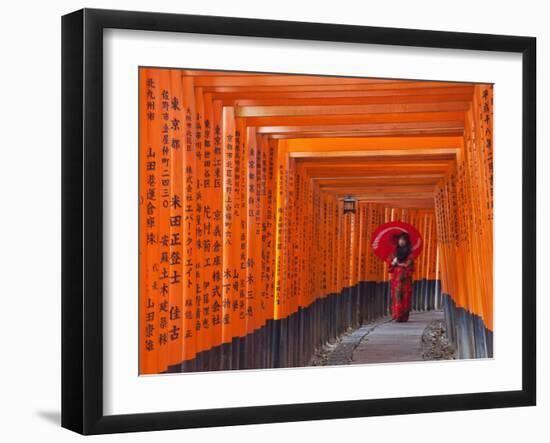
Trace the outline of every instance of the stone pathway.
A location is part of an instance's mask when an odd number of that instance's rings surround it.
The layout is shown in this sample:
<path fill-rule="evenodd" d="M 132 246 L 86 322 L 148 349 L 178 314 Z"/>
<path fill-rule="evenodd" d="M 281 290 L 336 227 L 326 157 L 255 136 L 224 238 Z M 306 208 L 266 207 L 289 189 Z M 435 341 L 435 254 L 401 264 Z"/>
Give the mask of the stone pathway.
<path fill-rule="evenodd" d="M 396 362 L 419 361 L 424 360 L 423 353 L 422 337 L 426 327 L 434 322 L 443 320 L 443 311 L 428 311 L 426 312 L 412 312 L 409 317 L 409 321 L 404 323 L 395 322 L 388 318 L 384 318 L 374 323 L 365 325 L 339 338 L 338 342 L 330 345 L 325 351 L 325 356 L 314 365 L 337 365 Z"/>
<path fill-rule="evenodd" d="M 382 324 L 391 321 L 388 319 L 382 319 L 382 320 L 371 324 L 365 325 L 343 336 L 337 346 L 328 354 L 325 365 L 329 365 L 350 364 L 354 352 L 361 342 L 367 338 L 365 337 Z"/>
<path fill-rule="evenodd" d="M 363 338 L 358 344 L 353 353 L 350 363 L 375 363 L 396 362 L 423 361 L 422 337 L 424 330 L 431 322 L 443 319 L 443 311 L 428 311 L 426 312 L 414 312 L 410 314 L 408 322 L 400 323 L 392 321 L 381 324 Z"/>

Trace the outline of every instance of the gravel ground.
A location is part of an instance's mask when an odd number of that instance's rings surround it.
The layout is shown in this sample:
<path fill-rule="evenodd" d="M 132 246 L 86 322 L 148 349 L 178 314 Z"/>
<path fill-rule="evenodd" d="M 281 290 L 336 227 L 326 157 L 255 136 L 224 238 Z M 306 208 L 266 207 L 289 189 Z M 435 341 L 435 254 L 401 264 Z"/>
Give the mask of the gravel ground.
<path fill-rule="evenodd" d="M 342 337 L 340 336 L 335 340 L 327 343 L 323 346 L 317 349 L 317 350 L 312 357 L 308 365 L 309 366 L 323 366 L 327 365 L 329 356 L 336 348 L 340 344 Z"/>
<path fill-rule="evenodd" d="M 422 356 L 424 360 L 449 360 L 456 359 L 455 351 L 448 341 L 446 333 L 446 325 L 444 321 L 437 320 L 430 323 L 423 332 L 422 341 Z"/>

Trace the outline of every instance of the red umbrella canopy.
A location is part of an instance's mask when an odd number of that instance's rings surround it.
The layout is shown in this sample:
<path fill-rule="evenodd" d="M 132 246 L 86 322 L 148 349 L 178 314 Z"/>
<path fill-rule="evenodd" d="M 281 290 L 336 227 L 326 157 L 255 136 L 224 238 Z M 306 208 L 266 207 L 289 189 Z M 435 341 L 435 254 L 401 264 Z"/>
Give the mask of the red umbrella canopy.
<path fill-rule="evenodd" d="M 404 222 L 398 221 L 394 221 L 380 225 L 374 232 L 371 240 L 374 253 L 383 260 L 391 260 L 395 253 L 395 249 L 397 245 L 397 240 L 400 234 L 407 233 L 410 239 L 412 252 L 411 253 L 413 258 L 416 258 L 420 253 L 422 249 L 422 237 L 419 231 L 414 226 Z"/>

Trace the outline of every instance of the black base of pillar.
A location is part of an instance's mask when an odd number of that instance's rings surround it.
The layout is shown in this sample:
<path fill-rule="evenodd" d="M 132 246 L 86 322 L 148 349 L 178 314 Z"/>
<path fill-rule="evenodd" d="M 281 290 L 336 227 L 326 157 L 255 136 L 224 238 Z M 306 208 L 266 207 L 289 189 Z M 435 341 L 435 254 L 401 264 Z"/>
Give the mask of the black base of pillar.
<path fill-rule="evenodd" d="M 450 343 L 455 350 L 459 359 L 482 358 L 493 358 L 493 332 L 486 327 L 481 317 L 468 311 L 462 307 L 458 307 L 452 298 L 449 294 L 442 294 L 441 299 L 447 327 L 447 334 Z"/>

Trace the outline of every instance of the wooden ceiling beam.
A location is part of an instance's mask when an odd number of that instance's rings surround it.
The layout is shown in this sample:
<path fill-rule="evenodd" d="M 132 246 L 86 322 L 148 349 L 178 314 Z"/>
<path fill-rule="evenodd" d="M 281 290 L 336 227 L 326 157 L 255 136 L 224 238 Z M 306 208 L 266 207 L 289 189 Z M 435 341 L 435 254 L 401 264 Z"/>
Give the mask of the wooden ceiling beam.
<path fill-rule="evenodd" d="M 399 201 L 416 200 L 433 199 L 435 194 L 431 192 L 403 193 L 380 193 L 372 192 L 372 193 L 360 191 L 356 193 L 349 192 L 331 191 L 333 192 L 325 191 L 327 193 L 333 195 L 338 198 L 344 197 L 349 195 L 354 198 L 363 200 L 378 201 L 382 200 L 387 201 Z"/>
<path fill-rule="evenodd" d="M 393 200 L 372 200 L 368 198 L 363 199 L 359 197 L 358 201 L 361 203 L 375 203 L 384 205 L 388 207 L 399 209 L 420 209 L 433 210 L 434 206 L 434 198 L 420 199 L 415 199 L 403 201 Z"/>
<path fill-rule="evenodd" d="M 320 182 L 324 182 L 328 183 L 332 181 L 355 180 L 371 181 L 376 180 L 387 180 L 395 178 L 391 171 L 389 173 L 381 175 L 361 176 L 363 175 L 352 176 L 348 175 L 332 176 L 323 177 L 322 179 L 315 179 Z M 432 180 L 439 180 L 445 176 L 442 174 L 404 174 L 400 176 L 400 179 L 416 179 L 423 180 L 421 179 Z"/>
<path fill-rule="evenodd" d="M 291 139 L 282 141 L 288 153 L 297 152 L 336 151 L 388 150 L 421 149 L 436 149 L 461 148 L 463 145 L 463 137 L 459 136 L 447 137 L 437 136 L 415 137 L 389 137 L 343 138 L 338 137 L 332 138 L 304 139 Z"/>
<path fill-rule="evenodd" d="M 318 179 L 330 176 L 334 171 L 329 170 L 317 169 L 312 169 L 305 172 L 306 176 L 311 179 Z M 417 167 L 415 168 L 411 167 L 409 168 L 403 168 L 403 173 L 412 173 L 416 171 L 426 172 L 441 173 L 445 173 L 447 169 L 441 168 L 429 168 Z M 380 169 L 372 169 L 365 169 L 350 171 L 349 172 L 355 173 L 359 173 L 364 176 L 375 175 L 380 175 L 384 173 L 384 170 Z M 346 170 L 339 170 L 335 172 L 340 175 L 345 175 Z"/>
<path fill-rule="evenodd" d="M 423 193 L 433 195 L 435 189 L 435 185 L 396 185 L 374 186 L 375 185 L 367 186 L 349 186 L 321 186 L 320 189 L 325 192 L 329 192 L 341 195 L 372 194 L 389 195 L 398 194 L 403 195 Z"/>
<path fill-rule="evenodd" d="M 269 126 L 281 126 L 336 125 L 359 124 L 371 124 L 417 122 L 458 121 L 464 121 L 464 111 L 456 111 L 448 112 L 443 112 L 386 113 L 372 114 L 329 115 L 285 116 L 257 117 L 250 117 L 246 118 L 247 125 L 256 127 Z"/>
<path fill-rule="evenodd" d="M 257 72 L 237 71 L 210 70 L 201 70 L 185 69 L 181 69 L 182 74 L 186 76 L 199 77 L 227 77 L 231 76 L 248 77 L 264 76 L 269 74 Z"/>
<path fill-rule="evenodd" d="M 369 123 L 321 125 L 275 126 L 260 126 L 256 128 L 257 133 L 275 133 L 279 134 L 294 133 L 341 131 L 367 131 L 382 130 L 386 131 L 414 129 L 418 130 L 423 129 L 443 129 L 452 130 L 456 129 L 460 130 L 464 130 L 464 120 L 456 121 L 432 121 L 410 122 Z"/>
<path fill-rule="evenodd" d="M 390 85 L 393 87 L 404 87 L 414 82 L 403 80 L 397 80 L 351 77 L 326 76 L 314 75 L 297 75 L 262 73 L 262 75 L 252 75 L 242 76 L 226 75 L 195 77 L 194 81 L 195 87 L 226 87 L 230 86 L 237 87 L 261 86 L 265 87 L 282 86 L 325 86 L 358 85 L 384 88 Z"/>
<path fill-rule="evenodd" d="M 372 105 L 329 105 L 285 106 L 239 106 L 235 107 L 235 113 L 237 117 L 265 117 L 282 116 L 341 115 L 403 113 L 465 111 L 470 107 L 470 102 L 466 101 L 459 101 L 455 102 L 429 103 L 370 104 Z"/>
<path fill-rule="evenodd" d="M 321 91 L 381 91 L 385 94 L 388 91 L 398 91 L 402 90 L 407 91 L 414 89 L 428 89 L 441 90 L 447 88 L 454 88 L 468 86 L 472 86 L 464 83 L 437 82 L 425 81 L 399 81 L 391 80 L 369 83 L 364 81 L 369 79 L 358 79 L 363 81 L 355 82 L 346 82 L 344 77 L 332 77 L 333 81 L 317 82 L 309 82 L 300 81 L 290 84 L 280 80 L 276 81 L 270 81 L 269 79 L 254 83 L 243 81 L 237 82 L 228 78 L 224 85 L 224 79 L 218 79 L 218 81 L 208 80 L 195 80 L 195 86 L 203 88 L 205 92 L 226 93 L 255 92 L 289 92 L 306 91 L 310 92 Z"/>
<path fill-rule="evenodd" d="M 441 174 L 410 174 L 392 175 L 390 171 L 387 175 L 366 177 L 362 176 L 342 176 L 334 177 L 312 178 L 313 182 L 318 184 L 320 187 L 327 186 L 335 186 L 344 187 L 353 185 L 354 186 L 366 186 L 392 184 L 398 183 L 401 185 L 436 185 L 440 179 L 445 175 Z"/>
<path fill-rule="evenodd" d="M 371 137 L 394 136 L 399 136 L 420 137 L 428 135 L 455 136 L 459 136 L 463 135 L 463 131 L 457 130 L 433 129 L 424 129 L 420 130 L 396 130 L 392 131 L 348 132 L 342 131 L 326 132 L 312 133 L 314 132 L 291 134 L 269 134 L 268 137 L 275 140 L 286 140 L 298 137 L 301 138 L 316 138 L 339 137 Z"/>
<path fill-rule="evenodd" d="M 376 176 L 390 173 L 397 178 L 398 176 L 422 173 L 433 174 L 445 174 L 449 171 L 450 162 L 445 162 L 438 164 L 419 164 L 416 162 L 413 164 L 390 164 L 387 162 L 373 162 L 367 166 L 363 165 L 355 166 L 350 165 L 340 166 L 335 165 L 327 167 L 311 166 L 304 168 L 305 175 L 312 179 L 347 175 L 354 176 L 361 175 L 366 177 L 371 176 Z"/>
<path fill-rule="evenodd" d="M 362 90 L 355 87 L 353 91 L 346 87 L 340 91 L 336 87 L 327 88 L 319 87 L 315 89 L 302 90 L 295 88 L 287 90 L 282 87 L 272 90 L 266 87 L 252 91 L 249 87 L 232 87 L 230 92 L 225 88 L 221 87 L 201 88 L 211 95 L 212 99 L 226 100 L 269 99 L 277 98 L 282 99 L 325 98 L 346 98 L 369 97 L 393 97 L 397 96 L 401 97 L 418 96 L 446 96 L 451 97 L 457 95 L 472 96 L 474 89 L 473 85 L 465 85 L 456 86 L 402 89 Z"/>
<path fill-rule="evenodd" d="M 250 107 L 277 106 L 322 106 L 345 105 L 362 105 L 385 104 L 429 103 L 462 102 L 470 103 L 473 94 L 446 94 L 444 95 L 408 95 L 410 96 L 397 95 L 370 97 L 361 97 L 357 96 L 347 97 L 321 97 L 315 98 L 303 97 L 299 98 L 278 96 L 267 98 L 263 98 L 257 97 L 248 99 L 240 98 L 230 99 L 225 97 L 221 98 L 223 106 Z"/>
<path fill-rule="evenodd" d="M 454 160 L 459 149 L 453 148 L 440 148 L 438 149 L 430 148 L 428 149 L 392 149 L 382 150 L 374 149 L 350 151 L 312 151 L 308 152 L 304 151 L 294 152 L 290 152 L 289 155 L 292 158 L 332 158 L 353 157 L 355 159 L 365 158 L 381 160 L 387 158 L 398 158 L 405 160 L 421 161 L 426 159 L 435 160 Z"/>

